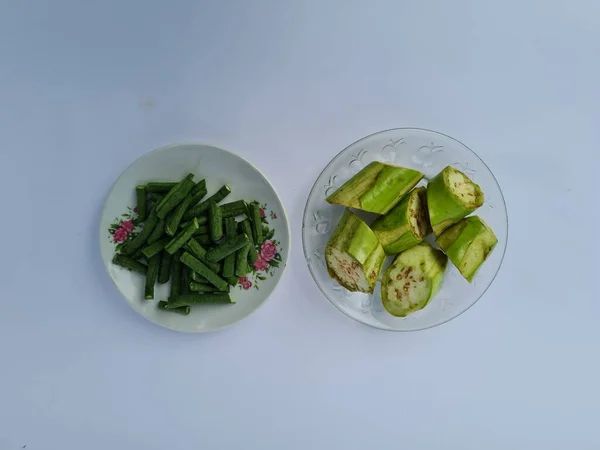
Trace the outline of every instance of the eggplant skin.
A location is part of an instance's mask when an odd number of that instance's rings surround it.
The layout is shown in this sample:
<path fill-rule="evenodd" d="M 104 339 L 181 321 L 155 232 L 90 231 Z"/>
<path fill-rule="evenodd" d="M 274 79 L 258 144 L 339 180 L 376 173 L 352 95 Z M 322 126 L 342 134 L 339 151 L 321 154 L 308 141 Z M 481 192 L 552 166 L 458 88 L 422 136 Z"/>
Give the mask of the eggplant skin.
<path fill-rule="evenodd" d="M 451 166 L 447 166 L 437 175 L 430 180 L 427 186 L 427 201 L 430 221 L 432 229 L 435 235 L 439 236 L 443 231 L 456 223 L 461 219 L 474 211 L 484 203 L 484 195 L 479 186 L 470 180 L 468 176 Z"/>
<path fill-rule="evenodd" d="M 492 229 L 478 216 L 471 216 L 461 220 L 457 223 L 444 231 L 437 239 L 437 243 L 467 281 L 472 282 L 477 272 L 494 248 L 498 241 Z"/>
<path fill-rule="evenodd" d="M 386 255 L 374 232 L 357 216 L 347 209 L 344 213 L 332 235 L 326 247 L 325 254 L 325 259 L 329 275 L 349 291 L 372 293 L 378 278 Z"/>
<path fill-rule="evenodd" d="M 424 174 L 415 170 L 374 161 L 370 163 L 333 193 L 326 198 L 327 203 L 338 204 L 348 207 L 380 214 L 385 214 L 406 196 L 417 183 L 423 178 Z"/>

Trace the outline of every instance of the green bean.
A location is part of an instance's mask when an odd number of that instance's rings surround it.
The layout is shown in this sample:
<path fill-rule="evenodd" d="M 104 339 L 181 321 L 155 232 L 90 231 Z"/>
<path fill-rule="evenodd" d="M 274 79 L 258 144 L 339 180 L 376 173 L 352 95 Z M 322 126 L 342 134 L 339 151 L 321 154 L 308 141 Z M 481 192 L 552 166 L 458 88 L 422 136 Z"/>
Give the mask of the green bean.
<path fill-rule="evenodd" d="M 234 237 L 226 239 L 225 241 L 217 246 L 211 250 L 207 252 L 206 256 L 206 260 L 212 262 L 217 262 L 223 259 L 227 256 L 235 252 L 250 243 L 246 234 L 241 234 Z"/>
<path fill-rule="evenodd" d="M 215 292 L 216 288 L 211 284 L 207 283 L 201 283 L 193 281 L 189 281 L 189 290 L 195 292 Z"/>
<path fill-rule="evenodd" d="M 208 214 L 209 220 L 209 227 L 211 239 L 214 241 L 220 240 L 223 236 L 223 226 L 222 213 L 220 208 L 213 200 L 209 204 Z"/>
<path fill-rule="evenodd" d="M 154 209 L 149 212 L 150 213 L 145 223 L 143 228 L 137 236 L 133 240 L 129 241 L 122 247 L 121 252 L 128 256 L 132 255 L 144 245 L 151 234 L 156 225 L 159 220 Z"/>
<path fill-rule="evenodd" d="M 244 214 L 247 215 L 248 213 L 248 207 L 247 203 L 243 200 L 236 201 L 221 205 L 222 210 L 223 218 L 233 217 Z"/>
<path fill-rule="evenodd" d="M 170 191 L 157 207 L 157 214 L 159 218 L 165 218 L 167 214 L 177 207 L 185 198 L 195 185 L 191 178 L 186 177 L 176 186 Z"/>
<path fill-rule="evenodd" d="M 194 237 L 200 244 L 204 245 L 208 245 L 212 244 L 209 234 L 204 234 L 200 235 L 194 235 Z"/>
<path fill-rule="evenodd" d="M 253 230 L 254 243 L 257 245 L 261 245 L 263 241 L 263 237 L 262 220 L 260 216 L 260 207 L 258 203 L 254 202 L 249 205 L 250 220 L 252 220 Z"/>
<path fill-rule="evenodd" d="M 167 308 L 170 309 L 178 308 L 184 306 L 208 304 L 234 304 L 235 302 L 228 293 L 219 292 L 217 293 L 191 294 L 174 296 L 175 297 L 169 297 Z"/>
<path fill-rule="evenodd" d="M 194 235 L 204 235 L 209 234 L 209 229 L 208 225 L 201 225 L 195 233 Z"/>
<path fill-rule="evenodd" d="M 173 262 L 174 256 L 166 252 L 163 252 L 158 278 L 158 283 L 163 284 L 169 281 L 170 277 L 172 264 Z"/>
<path fill-rule="evenodd" d="M 218 273 L 220 269 L 220 264 L 206 260 L 206 255 L 207 251 L 196 239 L 192 238 L 185 244 L 185 249 L 189 252 L 204 264 L 211 270 L 216 273 Z"/>
<path fill-rule="evenodd" d="M 218 203 L 221 201 L 231 193 L 231 189 L 228 185 L 224 185 L 214 194 L 206 200 L 196 206 L 189 209 L 184 215 L 184 220 L 189 220 L 202 214 L 209 208 L 210 201 L 215 201 L 213 202 Z"/>
<path fill-rule="evenodd" d="M 207 281 L 211 283 L 221 291 L 228 291 L 228 285 L 226 281 L 219 277 L 216 273 L 211 270 L 204 264 L 196 258 L 189 253 L 185 252 L 181 257 L 181 262 L 189 267 L 193 270 L 201 275 L 207 279 Z"/>
<path fill-rule="evenodd" d="M 150 195 L 150 199 L 154 204 L 158 204 L 159 203 L 163 200 L 164 196 L 164 195 L 157 193 L 151 193 Z"/>
<path fill-rule="evenodd" d="M 168 237 L 166 237 L 146 247 L 142 250 L 142 253 L 145 257 L 149 259 L 164 249 L 165 247 L 170 241 Z"/>
<path fill-rule="evenodd" d="M 166 301 L 159 301 L 158 306 L 158 308 L 164 311 L 172 312 L 177 313 L 184 315 L 189 315 L 190 313 L 190 306 L 184 306 L 176 308 L 168 308 L 168 302 Z"/>
<path fill-rule="evenodd" d="M 117 265 L 132 271 L 145 275 L 147 274 L 148 267 L 144 264 L 139 262 L 132 258 L 122 254 L 115 254 L 112 260 L 113 264 Z"/>
<path fill-rule="evenodd" d="M 147 192 L 154 193 L 168 193 L 173 187 L 177 185 L 177 182 L 149 182 L 146 184 L 146 188 Z"/>
<path fill-rule="evenodd" d="M 175 296 L 180 294 L 181 292 L 182 265 L 180 258 L 182 252 L 179 251 L 173 255 L 171 271 L 171 275 L 170 296 Z"/>
<path fill-rule="evenodd" d="M 206 225 L 208 222 L 208 216 L 206 213 L 205 215 L 201 215 L 196 217 L 197 220 L 199 225 Z M 179 227 L 180 228 L 184 228 L 192 221 L 190 220 L 188 221 L 180 222 Z"/>
<path fill-rule="evenodd" d="M 238 277 L 236 276 L 231 276 L 226 279 L 227 283 L 232 286 L 236 286 L 238 283 Z"/>
<path fill-rule="evenodd" d="M 236 255 L 236 276 L 245 276 L 250 270 L 248 263 L 248 256 L 249 248 L 252 244 L 248 242 L 240 249 L 239 249 Z"/>
<path fill-rule="evenodd" d="M 181 294 L 188 294 L 190 291 L 189 287 L 189 283 L 191 280 L 191 270 L 186 266 L 182 266 L 181 288 Z"/>
<path fill-rule="evenodd" d="M 147 241 L 148 244 L 152 244 L 159 240 L 164 234 L 165 223 L 165 219 L 160 219 L 152 232 L 149 237 Z"/>
<path fill-rule="evenodd" d="M 145 185 L 137 185 L 136 188 L 137 213 L 140 221 L 145 221 L 147 217 L 147 194 Z"/>
<path fill-rule="evenodd" d="M 207 283 L 207 282 L 206 278 L 205 278 L 196 272 L 192 271 L 192 280 L 199 283 Z"/>
<path fill-rule="evenodd" d="M 227 278 L 233 276 L 235 273 L 235 265 L 236 257 L 235 252 L 224 257 L 222 268 L 222 273 L 223 277 Z M 235 237 L 237 234 L 236 226 L 236 222 L 234 218 L 230 217 L 230 218 L 225 219 L 224 224 L 226 237 L 229 239 Z"/>
<path fill-rule="evenodd" d="M 176 233 L 183 216 L 189 207 L 199 202 L 206 194 L 206 183 L 204 179 L 199 181 L 185 198 L 175 209 L 169 216 L 166 226 L 166 231 L 171 237 Z"/>
<path fill-rule="evenodd" d="M 176 235 L 170 241 L 165 248 L 168 253 L 173 254 L 187 243 L 187 242 L 198 228 L 198 222 L 194 219 L 187 228 L 181 231 Z"/>
<path fill-rule="evenodd" d="M 145 300 L 154 299 L 154 288 L 158 274 L 161 256 L 160 252 L 149 259 L 149 264 L 145 282 L 144 295 Z"/>

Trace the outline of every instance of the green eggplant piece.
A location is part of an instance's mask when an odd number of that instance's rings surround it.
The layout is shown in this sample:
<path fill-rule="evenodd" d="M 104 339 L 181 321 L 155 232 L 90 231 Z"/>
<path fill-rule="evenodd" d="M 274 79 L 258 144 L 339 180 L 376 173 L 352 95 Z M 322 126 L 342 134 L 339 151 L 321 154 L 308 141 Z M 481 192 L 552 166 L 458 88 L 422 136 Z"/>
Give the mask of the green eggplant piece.
<path fill-rule="evenodd" d="M 385 214 L 399 202 L 425 175 L 415 170 L 374 161 L 370 163 L 333 193 L 327 197 L 326 201 L 332 204 L 337 204 L 374 213 Z"/>
<path fill-rule="evenodd" d="M 375 233 L 387 254 L 391 255 L 400 253 L 414 246 L 423 241 L 430 229 L 428 215 L 426 190 L 423 186 L 415 189 L 397 205 L 393 208 L 385 215 L 378 218 L 372 223 L 371 228 Z"/>
<path fill-rule="evenodd" d="M 440 247 L 465 278 L 471 283 L 478 269 L 482 265 L 497 243 L 498 241 L 491 228 L 478 216 L 471 216 L 461 220 L 457 223 L 444 231 L 437 239 L 437 242 Z"/>
<path fill-rule="evenodd" d="M 325 252 L 325 258 L 328 271 L 331 277 L 339 282 L 342 286 L 351 291 L 372 293 L 379 275 L 385 257 L 385 253 L 375 234 L 365 223 L 349 210 L 347 208 L 329 240 Z"/>
<path fill-rule="evenodd" d="M 461 219 L 474 211 L 484 203 L 484 195 L 479 186 L 473 182 L 462 172 L 447 165 L 440 173 L 430 180 L 427 186 L 427 199 L 430 223 L 435 235 L 439 236 L 443 231 L 459 221 Z"/>
<path fill-rule="evenodd" d="M 409 314 L 424 308 L 440 289 L 443 283 L 444 273 L 447 263 L 447 257 L 440 251 L 435 249 L 426 243 L 420 243 L 397 256 L 392 264 L 385 270 L 382 278 L 381 297 L 384 308 L 392 315 L 398 317 L 405 317 Z"/>

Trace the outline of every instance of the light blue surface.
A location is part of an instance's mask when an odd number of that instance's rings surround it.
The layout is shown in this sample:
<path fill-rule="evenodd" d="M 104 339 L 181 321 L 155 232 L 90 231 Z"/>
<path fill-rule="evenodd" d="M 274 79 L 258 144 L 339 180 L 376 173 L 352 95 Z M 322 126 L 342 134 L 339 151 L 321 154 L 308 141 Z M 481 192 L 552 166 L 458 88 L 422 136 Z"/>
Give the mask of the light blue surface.
<path fill-rule="evenodd" d="M 0 449 L 208 449 L 531 449 L 600 448 L 597 420 L 600 410 L 598 345 L 600 341 L 598 279 L 598 183 L 592 181 L 600 163 L 600 3 L 593 1 L 415 1 L 362 2 L 324 1 L 46 1 L 6 0 L 0 3 L 0 187 L 3 194 L 0 324 Z M 327 162 L 346 145 L 371 132 L 397 126 L 417 126 L 443 131 L 470 146 L 489 164 L 503 188 L 510 216 L 509 246 L 503 268 L 490 290 L 474 308 L 446 325 L 419 333 L 393 334 L 367 328 L 344 317 L 319 293 L 304 264 L 300 241 L 301 213 L 312 182 Z M 99 214 L 112 182 L 135 158 L 166 143 L 196 140 L 232 148 L 261 168 L 279 190 L 290 216 L 294 244 L 288 271 L 274 298 L 257 313 L 230 330 L 202 336 L 181 335 L 150 324 L 126 306 L 103 269 L 97 242 Z"/>

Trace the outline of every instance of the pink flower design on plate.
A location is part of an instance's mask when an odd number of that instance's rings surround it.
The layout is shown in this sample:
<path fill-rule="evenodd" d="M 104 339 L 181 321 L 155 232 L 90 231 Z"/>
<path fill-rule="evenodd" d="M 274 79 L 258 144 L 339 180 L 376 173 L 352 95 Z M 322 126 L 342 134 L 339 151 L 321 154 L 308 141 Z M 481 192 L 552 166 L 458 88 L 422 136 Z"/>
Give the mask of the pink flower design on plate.
<path fill-rule="evenodd" d="M 132 220 L 126 220 L 121 223 L 120 227 L 128 233 L 132 231 L 133 231 L 134 227 Z"/>
<path fill-rule="evenodd" d="M 270 216 L 272 220 L 274 220 L 278 218 L 275 212 L 271 211 Z"/>
<path fill-rule="evenodd" d="M 270 240 L 266 240 L 261 246 L 261 248 L 260 257 L 266 261 L 266 262 L 270 261 L 275 257 L 277 253 L 277 249 L 274 243 Z"/>
<path fill-rule="evenodd" d="M 113 235 L 114 241 L 118 243 L 123 242 L 127 239 L 128 233 L 124 228 L 118 228 L 114 233 Z"/>
<path fill-rule="evenodd" d="M 266 270 L 268 266 L 268 262 L 261 256 L 259 256 L 254 262 L 254 268 L 258 271 L 262 271 Z"/>
<path fill-rule="evenodd" d="M 265 210 L 263 208 L 259 208 L 260 219 L 261 218 L 265 218 Z"/>
<path fill-rule="evenodd" d="M 245 276 L 241 277 L 239 277 L 238 280 L 239 284 L 242 286 L 244 290 L 248 290 L 249 289 L 252 287 L 252 282 Z"/>

